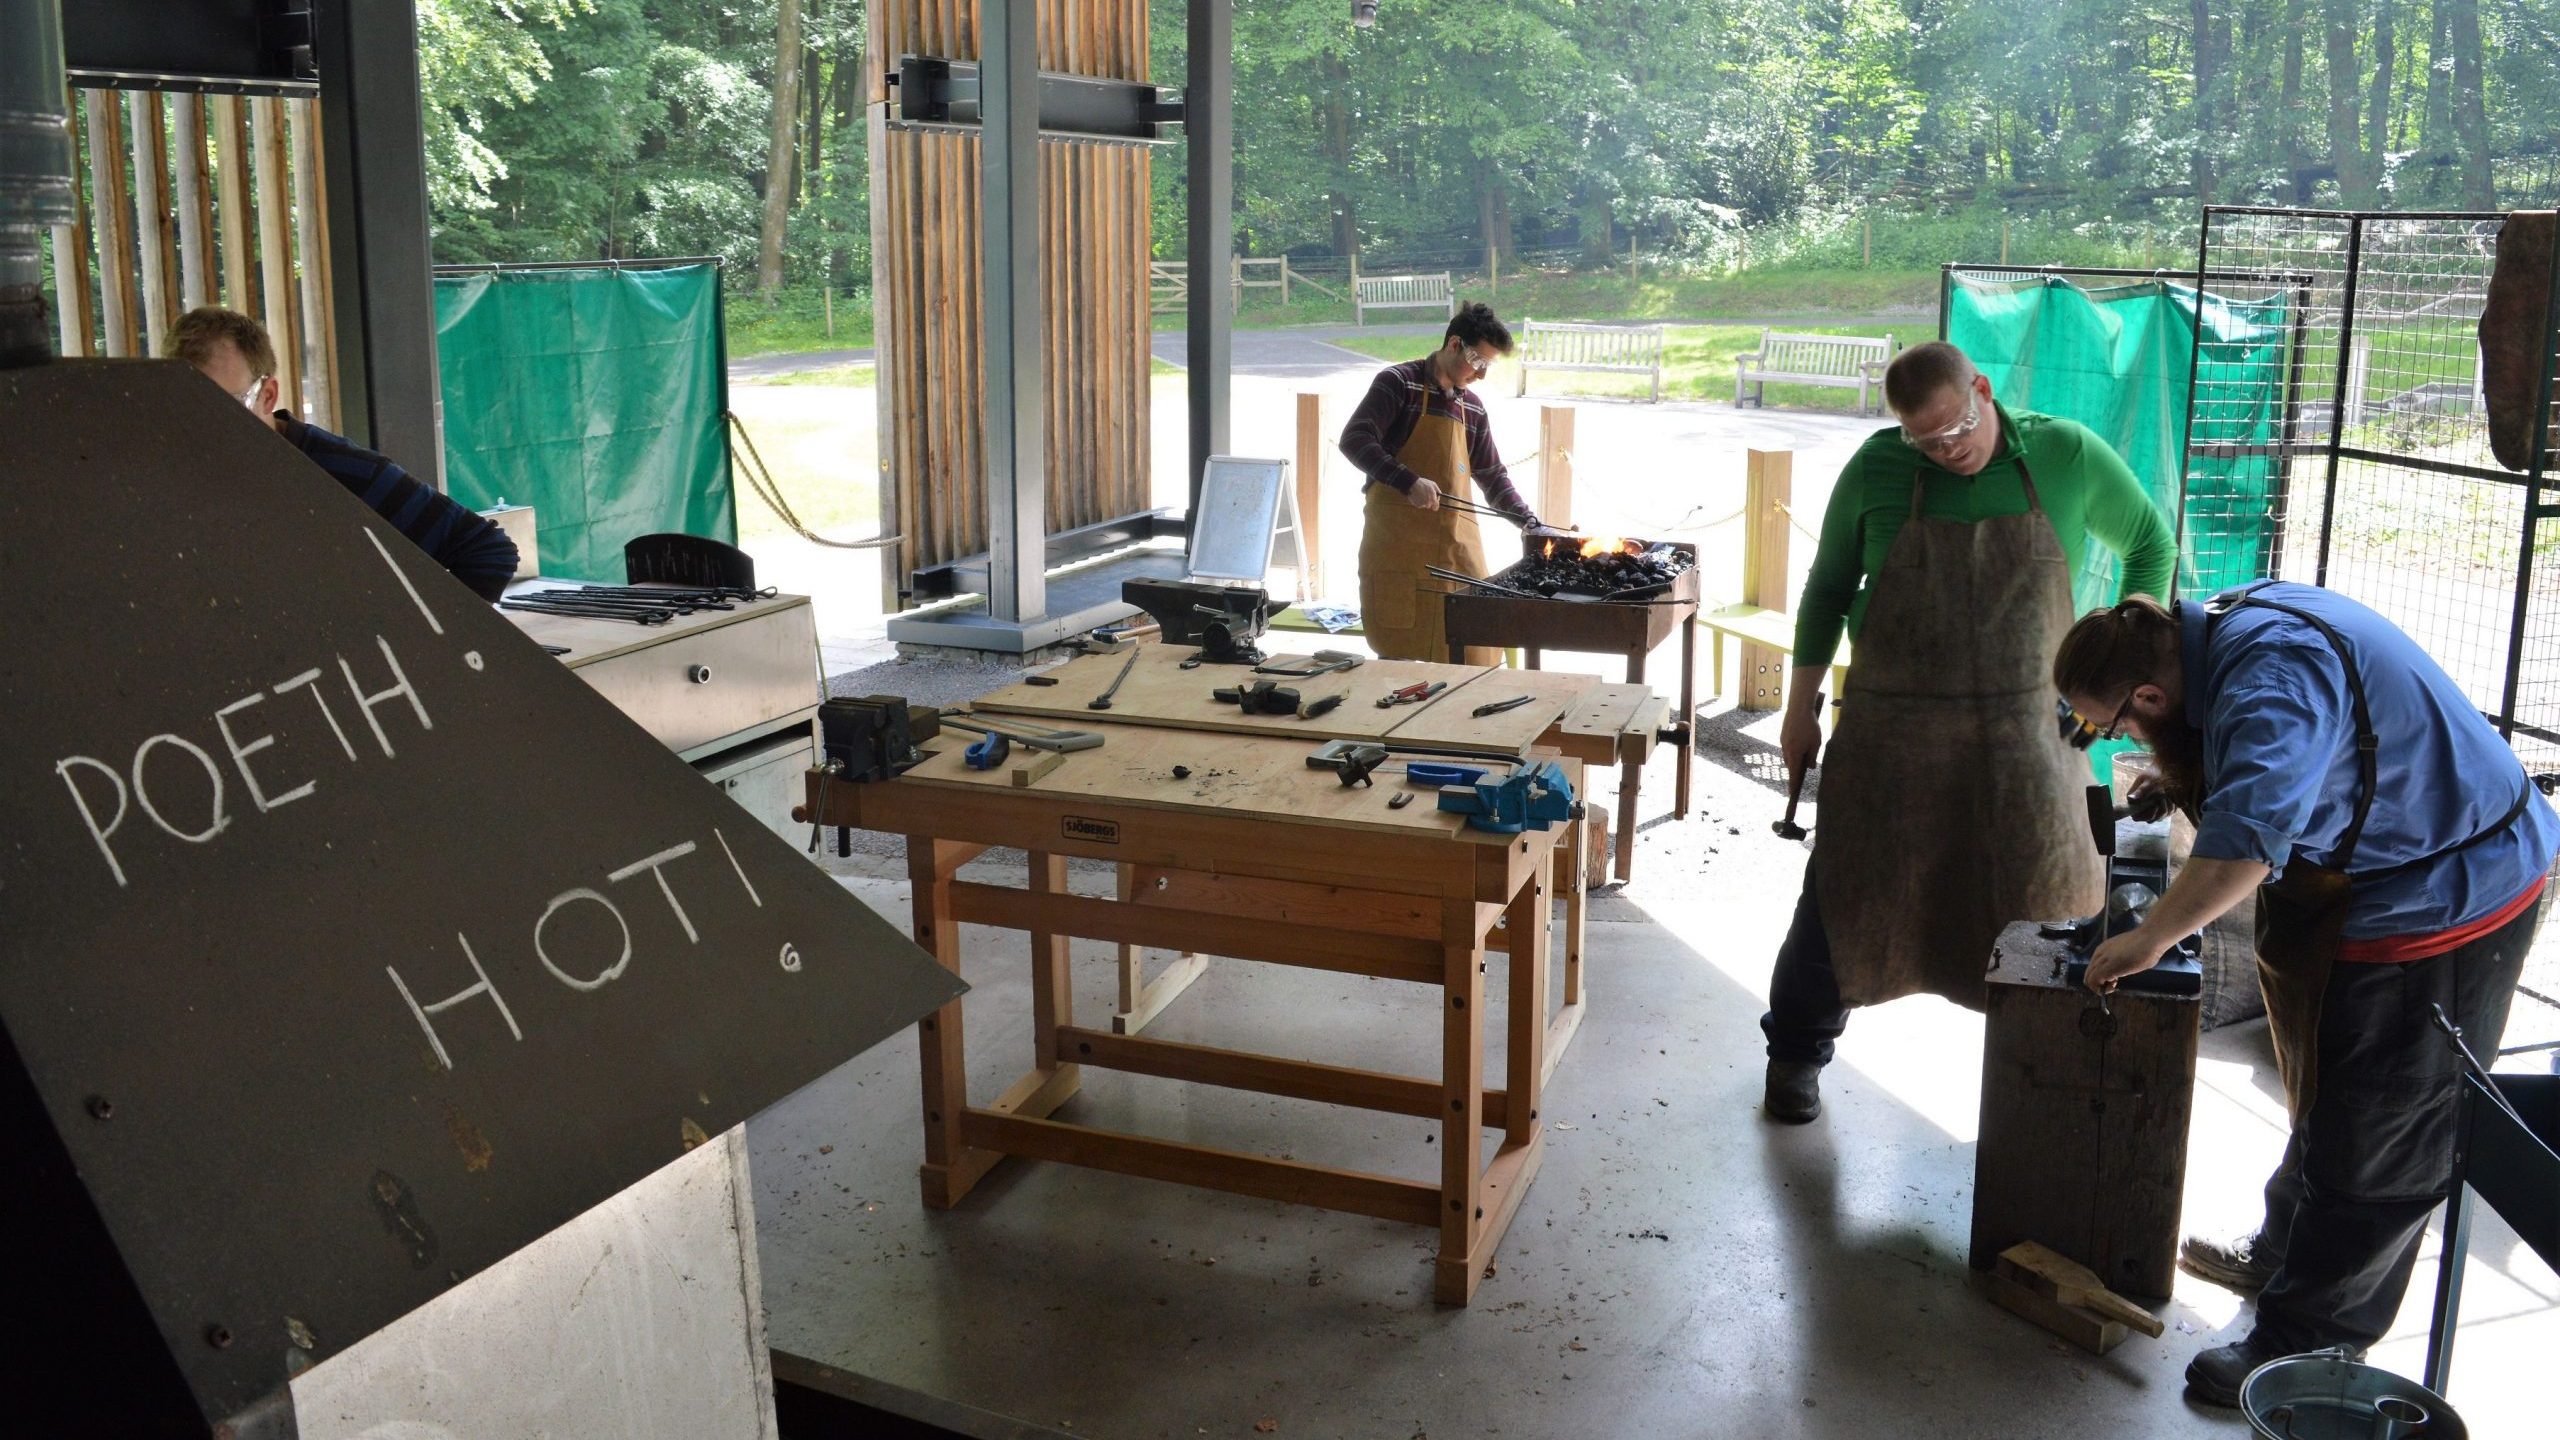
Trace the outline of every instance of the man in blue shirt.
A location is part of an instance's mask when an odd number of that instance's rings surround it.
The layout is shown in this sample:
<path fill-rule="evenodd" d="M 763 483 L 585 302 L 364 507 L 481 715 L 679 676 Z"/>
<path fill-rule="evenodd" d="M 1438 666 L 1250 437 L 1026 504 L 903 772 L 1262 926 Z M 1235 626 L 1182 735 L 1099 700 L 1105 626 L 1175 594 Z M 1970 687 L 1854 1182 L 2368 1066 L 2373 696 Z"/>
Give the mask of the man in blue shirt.
<path fill-rule="evenodd" d="M 2476 706 L 2412 639 L 2366 607 L 2315 586 L 2264 582 L 2171 611 L 2139 597 L 2082 618 L 2058 648 L 2053 680 L 2071 705 L 2109 737 L 2128 733 L 2154 749 L 2162 798 L 2185 808 L 2198 825 L 2193 855 L 2142 925 L 2099 946 L 2087 982 L 2102 993 L 2259 889 L 2259 970 L 2293 1121 L 2286 1156 L 2266 1189 L 2267 1215 L 2257 1234 L 2224 1244 L 2190 1239 L 2181 1254 L 2189 1270 L 2244 1291 L 2262 1287 L 2252 1334 L 2198 1355 L 2186 1374 L 2194 1397 L 2233 1406 L 2241 1380 L 2264 1360 L 2337 1344 L 2359 1354 L 2382 1336 L 2403 1300 L 2428 1215 L 2443 1202 L 2449 1183 L 2459 1057 L 2433 1024 L 2439 1005 L 2479 1052 L 2493 1052 L 2537 924 L 2545 878 L 2560 844 L 2560 820 Z"/>
<path fill-rule="evenodd" d="M 188 362 L 271 427 L 485 601 L 499 599 L 518 568 L 519 550 L 498 525 L 410 475 L 397 463 L 281 410 L 276 351 L 264 328 L 248 315 L 216 307 L 201 307 L 182 316 L 171 333 L 171 356 Z"/>

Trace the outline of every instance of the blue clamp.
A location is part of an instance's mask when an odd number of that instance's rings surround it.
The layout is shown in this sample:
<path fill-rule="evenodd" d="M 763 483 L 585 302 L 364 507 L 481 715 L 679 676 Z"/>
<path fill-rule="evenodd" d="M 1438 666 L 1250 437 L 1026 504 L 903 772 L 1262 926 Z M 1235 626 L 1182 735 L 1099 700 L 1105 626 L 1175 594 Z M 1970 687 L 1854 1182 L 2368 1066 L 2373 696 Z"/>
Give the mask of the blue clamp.
<path fill-rule="evenodd" d="M 964 760 L 969 769 L 984 771 L 1001 765 L 1008 759 L 1011 741 L 1006 735 L 990 733 L 967 747 L 964 752 Z"/>
<path fill-rule="evenodd" d="M 1440 811 L 1467 815 L 1468 827 L 1492 833 L 1515 834 L 1527 829 L 1547 830 L 1553 824 L 1571 821 L 1579 812 L 1572 784 L 1557 764 L 1550 761 L 1520 768 L 1497 781 L 1479 780 L 1468 787 L 1443 789 L 1438 801 Z"/>

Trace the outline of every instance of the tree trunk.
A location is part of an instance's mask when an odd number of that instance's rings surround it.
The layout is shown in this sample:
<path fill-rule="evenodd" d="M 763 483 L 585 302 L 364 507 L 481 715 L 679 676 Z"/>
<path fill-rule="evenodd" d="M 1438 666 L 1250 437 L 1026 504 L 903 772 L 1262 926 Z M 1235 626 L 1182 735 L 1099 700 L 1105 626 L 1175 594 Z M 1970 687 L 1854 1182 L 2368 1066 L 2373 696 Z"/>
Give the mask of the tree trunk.
<path fill-rule="evenodd" d="M 795 192 L 803 203 L 816 201 L 824 188 L 823 158 L 827 91 L 821 68 L 828 50 L 822 45 L 804 45 L 802 89 L 807 111 L 800 138 L 804 155 Z M 827 0 L 806 0 L 809 13 L 803 29 L 823 39 L 826 33 L 824 17 Z"/>
<path fill-rule="evenodd" d="M 856 90 L 863 73 L 867 49 L 856 47 L 851 55 L 839 58 L 832 80 L 832 108 L 839 149 L 838 166 L 850 172 L 843 178 L 849 188 L 856 184 L 866 154 L 861 138 L 864 118 L 856 102 Z M 841 292 L 850 280 L 851 261 L 848 228 L 835 228 L 829 256 L 829 281 Z M 848 196 L 861 192 L 849 189 L 846 202 L 837 213 L 852 215 L 867 215 L 867 203 L 853 204 Z M 829 177 L 830 189 L 834 188 L 837 177 Z"/>
<path fill-rule="evenodd" d="M 2389 134 L 2393 75 L 2396 51 L 2394 30 L 2396 18 L 2394 0 L 2378 0 L 2372 35 L 2373 66 L 2366 119 L 2368 172 L 2377 181 L 2388 172 Z"/>
<path fill-rule="evenodd" d="M 2303 179 L 2308 163 L 2302 149 L 2301 96 L 2304 51 L 2303 26 L 2305 0 L 2286 0 L 2283 43 L 2284 47 L 2278 121 L 2282 139 L 2282 154 L 2290 196 L 2295 205 L 2306 205 L 2311 198 L 2310 188 Z"/>
<path fill-rule="evenodd" d="M 1322 62 L 1321 115 L 1325 156 L 1328 162 L 1328 194 L 1333 251 L 1349 258 L 1357 254 L 1357 209 L 1351 183 L 1351 147 L 1347 69 L 1339 55 L 1327 54 Z"/>
<path fill-rule="evenodd" d="M 2195 142 L 2192 154 L 2192 180 L 2198 203 L 2213 202 L 2214 145 L 2217 137 L 2216 51 L 2211 0 L 2192 0 L 2194 106 Z"/>
<path fill-rule="evenodd" d="M 2436 159 L 2449 156 L 2453 148 L 2451 129 L 2451 65 L 2449 60 L 2447 30 L 2448 0 L 2433 0 L 2427 53 L 2428 59 L 2425 108 L 2419 148 Z"/>
<path fill-rule="evenodd" d="M 758 268 L 758 289 L 768 301 L 779 292 L 783 277 L 783 247 L 792 196 L 794 144 L 802 66 L 801 0 L 779 0 L 771 134 L 763 200 Z"/>
<path fill-rule="evenodd" d="M 2485 107 L 2483 59 L 2477 0 L 2448 0 L 2448 39 L 2454 62 L 2452 81 L 2452 122 L 2461 180 L 2461 204 L 2468 208 L 2485 211 L 2496 207 Z"/>
<path fill-rule="evenodd" d="M 1507 185 L 1497 184 L 1494 194 L 1494 214 L 1496 254 L 1501 265 L 1509 269 L 1516 264 L 1516 241 L 1512 211 L 1509 202 Z"/>
<path fill-rule="evenodd" d="M 2355 0 L 2326 0 L 2327 112 L 2327 138 L 2343 206 L 2350 208 L 2368 208 L 2374 200 L 2358 127 L 2360 66 L 2356 52 L 2359 18 Z"/>
<path fill-rule="evenodd" d="M 1584 262 L 1587 266 L 1606 269 L 1615 263 L 1613 244 L 1613 207 L 1606 194 L 1595 180 L 1585 195 L 1581 205 L 1579 218 L 1580 246 Z"/>

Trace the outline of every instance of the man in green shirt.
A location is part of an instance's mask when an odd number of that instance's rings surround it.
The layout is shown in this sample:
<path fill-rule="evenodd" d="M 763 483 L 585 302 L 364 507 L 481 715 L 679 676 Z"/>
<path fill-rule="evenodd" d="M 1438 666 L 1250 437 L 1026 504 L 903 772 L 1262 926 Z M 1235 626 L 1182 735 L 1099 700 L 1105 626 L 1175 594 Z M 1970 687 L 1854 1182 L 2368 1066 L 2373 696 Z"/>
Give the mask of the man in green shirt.
<path fill-rule="evenodd" d="M 1934 341 L 1905 350 L 1885 372 L 1885 400 L 1901 424 L 1872 434 L 1851 459 L 1835 484 L 1800 604 L 1789 699 L 1780 744 L 1792 780 L 1815 764 L 1822 744 L 1819 688 L 1843 633 L 1859 635 L 1875 578 L 1911 516 L 1973 523 L 2041 508 L 2050 521 L 2075 585 L 2093 539 L 2122 558 L 2122 594 L 2166 595 L 2173 576 L 2177 548 L 2169 525 L 2119 455 L 2077 421 L 2000 407 L 1986 378 L 1952 345 Z M 1765 1108 L 1774 1120 L 1802 1124 L 1819 1114 L 1819 1076 L 1848 1020 L 1810 860 L 1803 894 L 1776 962 L 1763 1026 L 1769 1062 Z M 1951 613 L 1925 623 L 1963 626 L 1979 622 L 1974 615 Z M 1968 958 L 1978 971 L 1986 956 Z"/>

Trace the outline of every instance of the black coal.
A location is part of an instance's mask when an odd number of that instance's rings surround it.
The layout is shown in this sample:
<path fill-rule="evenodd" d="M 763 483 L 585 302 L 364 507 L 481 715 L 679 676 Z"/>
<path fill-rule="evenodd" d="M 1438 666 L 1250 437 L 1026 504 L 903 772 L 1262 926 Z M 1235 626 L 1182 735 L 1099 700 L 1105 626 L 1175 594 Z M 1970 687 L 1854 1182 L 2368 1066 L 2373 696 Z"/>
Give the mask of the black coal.
<path fill-rule="evenodd" d="M 1499 583 L 1547 597 L 1568 596 L 1629 600 L 1650 598 L 1663 593 L 1695 562 L 1687 550 L 1669 543 L 1629 541 L 1595 555 L 1584 555 L 1582 536 L 1533 537 L 1528 557 L 1491 578 Z"/>

